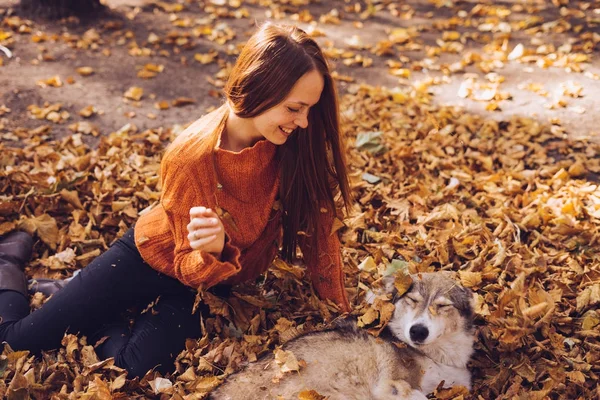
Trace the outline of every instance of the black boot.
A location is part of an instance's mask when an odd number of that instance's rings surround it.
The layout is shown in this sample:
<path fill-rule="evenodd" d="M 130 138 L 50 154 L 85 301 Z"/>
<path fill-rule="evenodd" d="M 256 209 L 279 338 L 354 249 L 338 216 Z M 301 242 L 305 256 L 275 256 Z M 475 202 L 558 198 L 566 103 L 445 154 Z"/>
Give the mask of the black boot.
<path fill-rule="evenodd" d="M 44 296 L 48 297 L 54 294 L 59 291 L 67 284 L 69 280 L 40 278 L 29 279 L 28 286 L 28 291 L 31 296 L 38 292 L 44 294 Z"/>
<path fill-rule="evenodd" d="M 28 233 L 16 231 L 0 237 L 0 290 L 10 290 L 15 291 L 27 296 L 27 280 L 24 273 L 24 267 L 26 262 L 30 259 L 32 251 L 33 241 L 32 237 Z"/>

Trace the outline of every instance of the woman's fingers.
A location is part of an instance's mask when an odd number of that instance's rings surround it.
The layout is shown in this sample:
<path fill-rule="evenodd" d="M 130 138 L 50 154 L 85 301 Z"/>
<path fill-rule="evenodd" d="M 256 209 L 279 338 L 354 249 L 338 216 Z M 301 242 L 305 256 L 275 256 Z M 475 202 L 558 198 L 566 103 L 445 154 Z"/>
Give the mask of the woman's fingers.
<path fill-rule="evenodd" d="M 187 226 L 188 234 L 187 238 L 193 250 L 201 250 L 216 254 L 220 254 L 223 250 L 225 239 L 225 235 L 224 228 L 216 212 L 206 207 L 200 206 L 190 208 L 190 221 Z"/>
<path fill-rule="evenodd" d="M 200 206 L 196 207 L 192 207 L 190 210 L 190 218 L 193 218 L 199 216 L 203 216 L 207 209 L 207 208 L 203 206 Z"/>
<path fill-rule="evenodd" d="M 204 217 L 217 217 L 217 215 L 212 209 L 202 206 L 198 206 L 200 207 L 192 207 L 190 210 L 190 219 Z"/>
<path fill-rule="evenodd" d="M 221 232 L 221 228 L 222 227 L 218 226 L 216 227 L 206 228 L 196 229 L 189 232 L 188 237 L 190 241 L 194 240 L 198 240 L 209 236 L 216 235 Z"/>
<path fill-rule="evenodd" d="M 213 235 L 205 237 L 197 240 L 190 240 L 190 246 L 195 250 L 200 250 L 204 248 L 205 246 L 209 245 L 216 240 L 217 236 L 218 235 Z"/>
<path fill-rule="evenodd" d="M 206 218 L 204 217 L 200 218 L 196 217 L 191 220 L 187 227 L 187 228 L 190 233 L 196 230 L 209 228 L 220 227 L 219 222 L 217 218 Z"/>

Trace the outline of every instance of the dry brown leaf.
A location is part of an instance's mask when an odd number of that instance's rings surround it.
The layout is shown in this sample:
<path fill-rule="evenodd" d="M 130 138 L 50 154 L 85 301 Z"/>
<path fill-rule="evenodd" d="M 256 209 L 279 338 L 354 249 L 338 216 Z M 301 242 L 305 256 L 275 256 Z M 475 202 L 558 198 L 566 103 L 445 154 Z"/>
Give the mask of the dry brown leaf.
<path fill-rule="evenodd" d="M 320 394 L 317 391 L 313 390 L 303 390 L 305 391 L 301 391 L 298 395 L 298 400 L 325 400 L 327 397 Z"/>
<path fill-rule="evenodd" d="M 39 216 L 31 218 L 27 218 L 21 221 L 19 227 L 25 231 L 32 235 L 35 234 L 54 251 L 59 240 L 59 230 L 55 219 L 46 213 Z"/>
<path fill-rule="evenodd" d="M 280 349 L 276 349 L 274 352 L 275 362 L 279 365 L 281 373 L 287 373 L 296 371 L 296 372 L 300 370 L 300 365 L 293 352 Z"/>
<path fill-rule="evenodd" d="M 174 107 L 182 107 L 188 105 L 197 103 L 196 102 L 196 100 L 191 98 L 184 97 L 180 97 L 176 99 L 172 101 L 172 103 Z"/>
<path fill-rule="evenodd" d="M 139 101 L 142 99 L 143 95 L 143 89 L 139 87 L 131 87 L 124 93 L 124 97 L 130 100 Z"/>
<path fill-rule="evenodd" d="M 85 77 L 93 75 L 94 73 L 95 72 L 93 68 L 88 66 L 83 66 L 85 67 L 80 67 L 76 69 L 76 72 L 80 75 Z"/>

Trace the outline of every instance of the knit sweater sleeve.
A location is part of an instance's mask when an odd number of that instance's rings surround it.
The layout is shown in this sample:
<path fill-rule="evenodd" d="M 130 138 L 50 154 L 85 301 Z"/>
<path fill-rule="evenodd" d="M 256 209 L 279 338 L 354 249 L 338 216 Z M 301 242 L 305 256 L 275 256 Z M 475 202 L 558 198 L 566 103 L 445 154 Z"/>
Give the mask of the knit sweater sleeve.
<path fill-rule="evenodd" d="M 318 256 L 316 261 L 311 262 L 307 260 L 307 269 L 314 288 L 321 299 L 328 299 L 339 305 L 342 311 L 349 312 L 350 308 L 345 287 L 341 256 L 341 245 L 337 234 L 331 232 L 335 216 L 333 212 L 327 211 L 320 214 L 319 228 L 317 241 L 318 245 Z M 308 248 L 306 244 L 301 242 L 301 247 L 303 254 L 307 254 Z"/>
<path fill-rule="evenodd" d="M 232 245 L 227 238 L 220 260 L 216 258 L 213 254 L 199 250 L 193 250 L 187 237 L 188 233 L 187 226 L 190 221 L 189 211 L 191 207 L 208 205 L 207 196 L 203 195 L 198 185 L 192 183 L 200 179 L 188 168 L 174 164 L 173 160 L 162 167 L 162 184 L 163 190 L 161 202 L 167 216 L 169 225 L 174 239 L 174 267 L 175 277 L 183 283 L 194 288 L 202 288 L 206 289 L 227 279 L 241 270 L 240 257 L 240 249 Z"/>

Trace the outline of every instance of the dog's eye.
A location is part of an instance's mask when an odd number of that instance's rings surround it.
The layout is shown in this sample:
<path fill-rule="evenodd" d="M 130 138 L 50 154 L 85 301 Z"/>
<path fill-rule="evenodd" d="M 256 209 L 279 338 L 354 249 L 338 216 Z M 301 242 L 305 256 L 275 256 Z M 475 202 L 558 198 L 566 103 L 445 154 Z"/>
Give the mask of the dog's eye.
<path fill-rule="evenodd" d="M 405 297 L 406 302 L 410 305 L 414 305 L 418 302 L 415 298 L 408 296 Z"/>
<path fill-rule="evenodd" d="M 437 307 L 439 310 L 446 310 L 450 309 L 453 305 L 451 304 L 438 304 Z"/>

